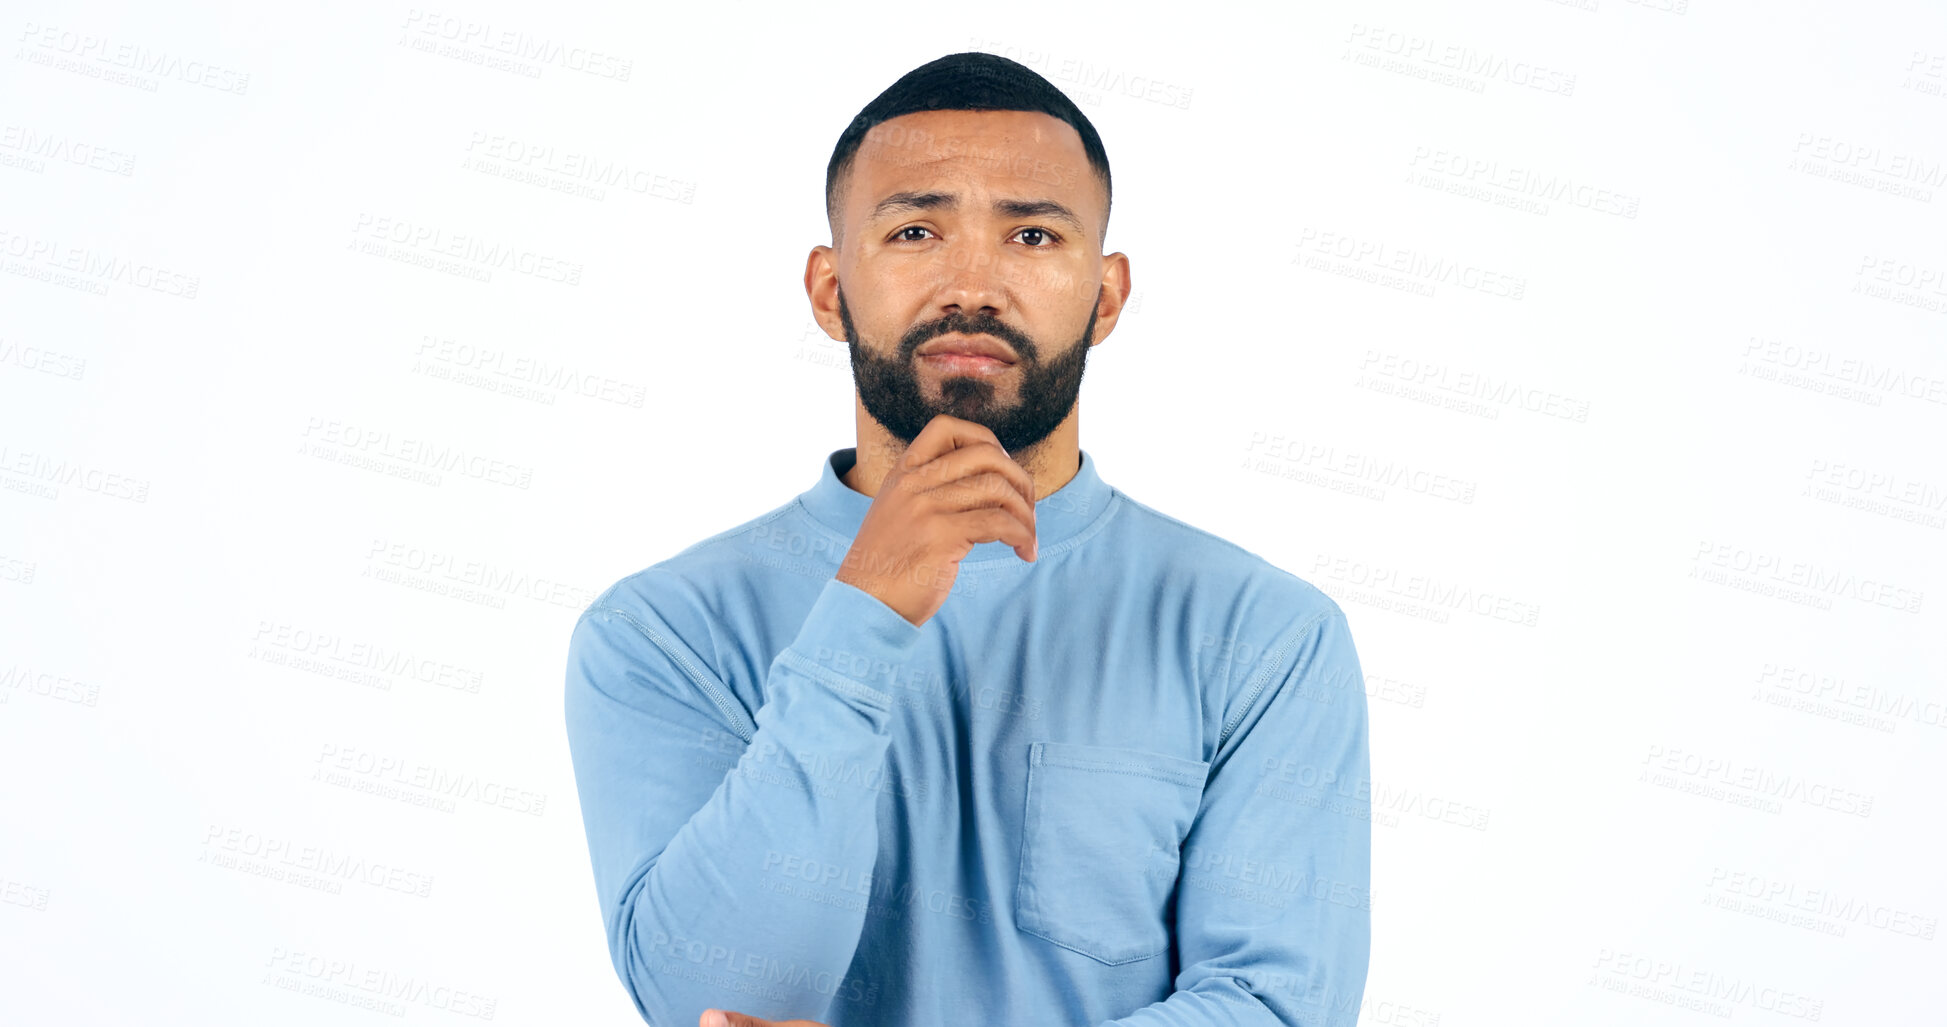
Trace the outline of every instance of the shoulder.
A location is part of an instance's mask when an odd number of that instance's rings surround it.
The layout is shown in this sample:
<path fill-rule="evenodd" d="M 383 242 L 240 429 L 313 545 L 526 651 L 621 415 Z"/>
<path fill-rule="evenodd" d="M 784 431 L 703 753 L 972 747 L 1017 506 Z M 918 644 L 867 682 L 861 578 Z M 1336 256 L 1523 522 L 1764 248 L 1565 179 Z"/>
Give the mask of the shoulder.
<path fill-rule="evenodd" d="M 571 665 L 581 667 L 583 677 L 602 677 L 619 700 L 646 703 L 627 681 L 647 681 L 646 687 L 722 719 L 727 730 L 747 739 L 756 730 L 749 719 L 761 701 L 755 690 L 790 607 L 810 603 L 801 597 L 815 592 L 818 571 L 812 559 L 786 564 L 768 556 L 772 543 L 802 537 L 812 529 L 792 513 L 800 509 L 794 501 L 689 545 L 674 554 L 617 578 L 582 611 L 569 638 Z"/>
<path fill-rule="evenodd" d="M 1194 589 L 1197 594 L 1233 603 L 1236 616 L 1260 634 L 1293 634 L 1332 617 L 1343 617 L 1343 611 L 1331 597 L 1298 574 L 1279 565 L 1257 552 L 1149 506 L 1117 490 L 1118 499 L 1125 507 L 1119 518 L 1122 532 L 1145 551 L 1157 554 L 1154 570 L 1162 587 L 1177 586 Z"/>
<path fill-rule="evenodd" d="M 664 624 L 687 638 L 707 635 L 710 613 L 720 607 L 725 594 L 745 593 L 754 580 L 779 562 L 762 558 L 766 552 L 800 550 L 812 546 L 813 530 L 797 515 L 800 508 L 795 500 L 689 545 L 674 554 L 617 578 L 581 613 L 584 620 L 594 614 L 642 616 Z"/>

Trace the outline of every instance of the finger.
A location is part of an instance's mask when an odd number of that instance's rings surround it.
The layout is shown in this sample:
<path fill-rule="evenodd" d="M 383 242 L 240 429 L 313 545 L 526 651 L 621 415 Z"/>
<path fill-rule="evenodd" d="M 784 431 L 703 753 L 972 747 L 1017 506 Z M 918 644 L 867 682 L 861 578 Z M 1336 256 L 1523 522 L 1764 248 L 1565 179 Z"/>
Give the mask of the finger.
<path fill-rule="evenodd" d="M 899 470 L 912 471 L 942 457 L 970 447 L 990 446 L 1007 463 L 1018 469 L 1020 465 L 1000 446 L 997 436 L 985 425 L 949 415 L 942 414 L 934 417 L 907 448 L 899 463 Z M 1034 499 L 1032 480 L 1021 470 L 1016 481 L 1031 503 Z M 962 465 L 955 459 L 946 465 L 958 470 Z M 963 476 L 963 472 L 946 476 L 943 480 Z M 999 467 L 987 468 L 983 465 L 983 469 L 1005 470 Z"/>
<path fill-rule="evenodd" d="M 908 447 L 907 452 L 912 466 L 918 466 L 960 447 L 984 442 L 999 446 L 998 439 L 990 429 L 979 423 L 945 414 L 940 414 L 931 419 Z"/>
<path fill-rule="evenodd" d="M 1018 555 L 1025 561 L 1036 551 L 1037 544 L 1034 534 L 1014 516 L 999 507 L 986 507 L 960 514 L 954 520 L 957 530 L 974 542 L 1001 541 L 1013 547 Z"/>
<path fill-rule="evenodd" d="M 942 509 L 957 512 L 996 507 L 1004 509 L 1029 529 L 1032 534 L 1036 524 L 1036 510 L 1001 473 L 989 471 L 961 478 L 927 491 L 925 495 L 939 504 Z"/>
<path fill-rule="evenodd" d="M 787 1027 L 792 1023 L 797 1023 L 802 1021 L 791 1021 L 779 1023 L 753 1015 L 726 1010 L 721 1012 L 726 1019 L 726 1027 Z"/>
<path fill-rule="evenodd" d="M 1024 468 L 994 442 L 975 441 L 954 449 L 923 463 L 895 469 L 900 487 L 915 491 L 923 491 L 951 482 L 985 473 L 998 474 L 1032 506 L 1036 498 L 1033 480 Z"/>

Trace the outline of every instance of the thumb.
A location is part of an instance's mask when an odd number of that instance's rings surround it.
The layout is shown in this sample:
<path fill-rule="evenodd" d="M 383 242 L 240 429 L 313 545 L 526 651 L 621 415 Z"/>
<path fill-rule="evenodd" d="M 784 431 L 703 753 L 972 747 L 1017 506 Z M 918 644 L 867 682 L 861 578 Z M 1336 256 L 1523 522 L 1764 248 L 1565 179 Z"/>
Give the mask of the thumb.
<path fill-rule="evenodd" d="M 705 1009 L 700 1019 L 699 1027 L 773 1027 L 770 1021 L 730 1011 L 714 1009 Z"/>

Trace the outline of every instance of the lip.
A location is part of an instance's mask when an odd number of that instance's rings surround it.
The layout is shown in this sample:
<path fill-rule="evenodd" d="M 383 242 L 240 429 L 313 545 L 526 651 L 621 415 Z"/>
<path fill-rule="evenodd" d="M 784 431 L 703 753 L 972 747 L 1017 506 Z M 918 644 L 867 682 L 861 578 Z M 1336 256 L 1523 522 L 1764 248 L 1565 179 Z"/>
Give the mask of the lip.
<path fill-rule="evenodd" d="M 941 352 L 919 356 L 921 363 L 946 373 L 966 373 L 991 376 L 1003 374 L 1015 365 L 1000 359 L 979 355 L 956 352 Z"/>
<path fill-rule="evenodd" d="M 1015 353 L 997 341 L 985 336 L 954 335 L 944 336 L 921 347 L 915 354 L 923 358 L 932 357 L 959 356 L 984 359 L 996 363 L 1010 365 L 1015 362 Z"/>

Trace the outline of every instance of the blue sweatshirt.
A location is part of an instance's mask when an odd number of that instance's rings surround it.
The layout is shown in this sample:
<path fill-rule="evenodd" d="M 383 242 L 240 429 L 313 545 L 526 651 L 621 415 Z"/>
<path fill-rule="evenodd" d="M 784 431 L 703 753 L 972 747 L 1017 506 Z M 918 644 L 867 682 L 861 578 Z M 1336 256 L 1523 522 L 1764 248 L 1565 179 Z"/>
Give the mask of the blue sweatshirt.
<path fill-rule="evenodd" d="M 972 547 L 940 612 L 917 627 L 871 594 L 833 577 L 873 500 L 842 483 L 856 451 L 830 454 L 817 483 L 787 504 L 618 581 L 584 611 L 570 637 L 564 707 L 573 765 L 612 964 L 645 1021 L 657 1027 L 693 1027 L 707 1006 L 846 1027 L 1354 1025 L 1367 975 L 1370 940 L 1370 788 L 1365 685 L 1343 611 L 1318 589 L 1242 548 L 1155 511 L 1106 484 L 1086 451 L 1069 483 L 1036 503 L 1039 561 L 1026 563 L 1001 541 Z"/>

